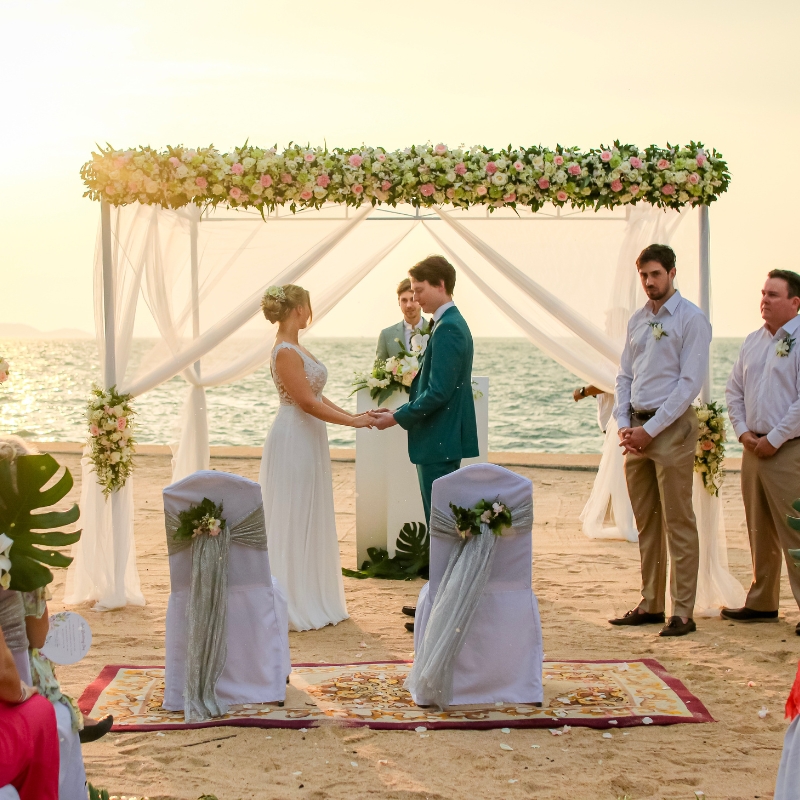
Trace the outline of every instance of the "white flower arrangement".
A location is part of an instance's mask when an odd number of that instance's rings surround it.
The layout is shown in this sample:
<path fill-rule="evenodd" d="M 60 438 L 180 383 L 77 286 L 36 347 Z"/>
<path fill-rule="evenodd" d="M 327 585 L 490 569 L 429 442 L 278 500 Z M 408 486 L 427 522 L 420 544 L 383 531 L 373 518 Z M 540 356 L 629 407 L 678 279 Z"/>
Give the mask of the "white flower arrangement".
<path fill-rule="evenodd" d="M 651 321 L 647 323 L 651 329 L 653 337 L 657 341 L 668 334 L 664 329 L 662 324 L 655 321 Z"/>
<path fill-rule="evenodd" d="M 115 387 L 105 390 L 95 386 L 92 391 L 93 398 L 88 403 L 86 414 L 89 430 L 88 446 L 90 459 L 99 484 L 103 487 L 103 493 L 107 496 L 121 488 L 132 473 L 135 449 L 134 428 L 134 412 L 132 408 L 130 395 L 118 394 Z"/>
<path fill-rule="evenodd" d="M 717 496 L 724 479 L 723 461 L 725 450 L 724 444 L 726 440 L 724 416 L 722 407 L 715 402 L 694 406 L 699 424 L 699 436 L 696 447 L 694 465 L 694 471 L 700 474 L 705 488 L 712 496 Z"/>
<path fill-rule="evenodd" d="M 101 147 L 80 170 L 87 189 L 84 196 L 122 206 L 136 202 L 178 208 L 191 203 L 202 206 L 221 204 L 236 208 L 272 209 L 286 205 L 293 211 L 332 202 L 351 206 L 408 203 L 417 206 L 448 204 L 463 208 L 480 205 L 492 208 L 526 206 L 536 211 L 546 203 L 579 208 L 611 208 L 644 201 L 660 207 L 678 208 L 699 203 L 708 205 L 726 191 L 731 178 L 722 155 L 694 141 L 685 146 L 649 147 L 644 149 L 618 142 L 583 152 L 575 147 L 510 147 L 496 152 L 481 146 L 451 148 L 444 144 L 415 146 L 391 152 L 379 147 L 339 148 L 290 146 L 281 151 L 247 145 L 224 154 L 212 147 L 193 149 L 175 146 L 161 152 L 147 146 L 122 150 Z"/>
<path fill-rule="evenodd" d="M 795 339 L 793 338 L 787 333 L 777 344 L 775 348 L 775 352 L 778 357 L 788 357 L 795 343 Z"/>
<path fill-rule="evenodd" d="M 0 384 L 7 380 L 10 373 L 10 366 L 8 361 L 4 357 L 0 356 Z"/>
<path fill-rule="evenodd" d="M 13 539 L 4 534 L 0 533 L 0 588 L 5 589 L 9 589 L 11 578 L 11 569 L 12 563 L 10 557 L 10 550 L 14 543 Z"/>

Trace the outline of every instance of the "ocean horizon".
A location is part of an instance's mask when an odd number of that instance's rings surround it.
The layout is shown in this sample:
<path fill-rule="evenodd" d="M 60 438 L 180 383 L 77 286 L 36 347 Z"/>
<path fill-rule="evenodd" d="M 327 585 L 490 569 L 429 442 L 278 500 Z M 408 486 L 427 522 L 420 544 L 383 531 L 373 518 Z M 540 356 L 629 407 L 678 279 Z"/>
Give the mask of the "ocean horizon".
<path fill-rule="evenodd" d="M 479 338 L 475 339 L 474 375 L 489 376 L 489 449 L 493 451 L 596 453 L 602 450 L 603 436 L 596 422 L 596 401 L 590 398 L 575 404 L 571 393 L 582 382 L 523 338 Z M 0 433 L 41 441 L 82 441 L 87 437 L 83 413 L 93 384 L 102 378 L 95 340 L 75 339 L 62 340 L 0 339 L 0 353 L 12 364 L 9 380 L 0 386 Z M 206 389 L 210 444 L 220 446 L 261 446 L 278 409 L 278 398 L 267 365 L 235 383 Z M 342 407 L 355 412 L 356 398 L 351 396 L 353 373 L 370 368 L 375 354 L 375 338 L 310 338 L 305 343 L 330 371 L 325 395 Z M 143 444 L 168 444 L 177 440 L 181 409 L 188 390 L 186 382 L 178 376 L 136 399 L 136 439 Z M 743 339 L 722 337 L 712 342 L 713 398 L 723 404 L 725 384 Z M 133 339 L 129 374 L 134 374 L 158 340 Z M 328 425 L 330 446 L 344 448 L 356 446 L 354 429 Z M 729 430 L 728 454 L 739 455 L 742 449 Z"/>

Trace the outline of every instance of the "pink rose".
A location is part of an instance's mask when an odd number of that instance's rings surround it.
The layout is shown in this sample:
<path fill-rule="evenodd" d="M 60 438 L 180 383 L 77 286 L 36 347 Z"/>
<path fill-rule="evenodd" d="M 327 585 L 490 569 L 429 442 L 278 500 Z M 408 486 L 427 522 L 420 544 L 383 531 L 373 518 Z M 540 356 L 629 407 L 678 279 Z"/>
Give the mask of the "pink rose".
<path fill-rule="evenodd" d="M 488 190 L 485 186 L 481 185 L 479 185 L 475 190 L 477 195 L 482 196 L 486 195 Z"/>
<path fill-rule="evenodd" d="M 206 178 L 199 175 L 195 180 L 196 185 L 201 189 L 206 189 L 208 185 L 208 182 Z"/>
<path fill-rule="evenodd" d="M 119 417 L 117 420 L 117 427 L 118 431 L 121 431 L 125 429 L 127 425 L 127 421 L 126 417 Z"/>
<path fill-rule="evenodd" d="M 306 153 L 304 158 L 306 162 L 310 163 L 314 161 L 316 157 L 314 153 Z"/>
<path fill-rule="evenodd" d="M 467 171 L 466 165 L 462 162 L 455 166 L 454 172 L 459 175 L 464 175 Z"/>
<path fill-rule="evenodd" d="M 669 196 L 673 195 L 676 190 L 674 185 L 670 184 L 666 184 L 661 190 L 664 195 Z"/>
<path fill-rule="evenodd" d="M 169 158 L 169 162 L 176 168 L 180 166 L 181 164 L 181 160 L 174 156 Z"/>
<path fill-rule="evenodd" d="M 441 142 L 434 147 L 434 151 L 436 155 L 442 156 L 442 155 L 446 154 L 448 149 L 446 145 Z"/>
<path fill-rule="evenodd" d="M 244 170 L 242 164 L 237 162 L 231 165 L 231 173 L 238 175 L 242 175 Z"/>
<path fill-rule="evenodd" d="M 330 184 L 330 176 L 326 174 L 322 174 L 317 177 L 316 181 L 316 185 L 325 188 Z"/>
<path fill-rule="evenodd" d="M 634 156 L 630 158 L 630 163 L 631 167 L 635 169 L 640 169 L 643 165 L 643 161 L 639 158 Z"/>
<path fill-rule="evenodd" d="M 568 167 L 567 171 L 570 175 L 577 176 L 581 174 L 581 169 L 580 165 L 576 164 L 572 164 Z"/>
<path fill-rule="evenodd" d="M 382 163 L 386 161 L 386 155 L 383 153 L 379 153 L 377 156 L 377 160 Z"/>
<path fill-rule="evenodd" d="M 230 197 L 235 200 L 239 200 L 242 195 L 242 190 L 238 187 L 232 187 L 229 192 Z"/>
<path fill-rule="evenodd" d="M 127 185 L 129 191 L 133 193 L 138 193 L 140 189 L 140 184 L 135 181 L 129 181 Z"/>
<path fill-rule="evenodd" d="M 260 178 L 260 184 L 264 187 L 270 187 L 274 181 L 271 176 L 267 174 L 263 174 Z"/>
<path fill-rule="evenodd" d="M 428 197 L 433 195 L 435 191 L 435 187 L 432 183 L 428 183 L 420 185 L 420 192 L 423 196 Z"/>
<path fill-rule="evenodd" d="M 106 194 L 110 195 L 114 195 L 114 190 L 113 186 L 110 184 L 105 187 L 105 190 Z"/>
<path fill-rule="evenodd" d="M 283 173 L 281 176 L 281 182 L 288 185 L 292 183 L 293 179 L 292 175 L 289 173 Z"/>
<path fill-rule="evenodd" d="M 363 161 L 362 157 L 357 154 L 352 154 L 348 160 L 349 163 L 352 167 L 357 168 L 361 166 Z"/>
<path fill-rule="evenodd" d="M 518 160 L 513 164 L 514 168 L 518 171 L 522 171 L 524 168 L 524 163 Z"/>
<path fill-rule="evenodd" d="M 127 164 L 128 158 L 124 156 L 120 156 L 113 160 L 113 164 L 116 169 L 121 169 Z"/>
<path fill-rule="evenodd" d="M 446 190 L 446 195 L 448 199 L 453 199 L 455 196 L 455 189 L 451 187 Z"/>
<path fill-rule="evenodd" d="M 545 177 L 541 177 L 538 181 L 538 185 L 540 189 L 544 190 L 548 188 L 550 185 L 550 180 Z"/>
<path fill-rule="evenodd" d="M 568 198 L 568 196 L 566 192 L 562 190 L 560 190 L 557 194 L 557 200 L 560 202 L 566 202 Z"/>
<path fill-rule="evenodd" d="M 669 161 L 665 159 L 661 158 L 657 163 L 657 167 L 660 171 L 661 170 L 667 169 L 670 165 Z"/>
<path fill-rule="evenodd" d="M 696 173 L 690 173 L 688 177 L 688 182 L 691 184 L 695 185 L 699 183 L 700 179 L 699 175 Z"/>
<path fill-rule="evenodd" d="M 313 192 L 309 190 L 305 190 L 301 192 L 300 197 L 303 200 L 310 200 L 313 196 Z"/>
<path fill-rule="evenodd" d="M 710 451 L 714 449 L 714 444 L 711 440 L 707 440 L 703 442 L 701 446 L 704 451 Z"/>
<path fill-rule="evenodd" d="M 696 156 L 696 161 L 699 167 L 702 167 L 706 162 L 708 160 L 706 155 L 702 153 L 701 153 Z"/>
<path fill-rule="evenodd" d="M 639 192 L 640 188 L 638 184 L 632 184 L 629 188 L 629 190 L 628 190 L 630 194 L 635 196 Z"/>
<path fill-rule="evenodd" d="M 91 436 L 95 437 L 99 436 L 101 432 L 97 425 L 93 424 L 90 427 L 90 432 Z"/>
<path fill-rule="evenodd" d="M 364 189 L 363 185 L 357 183 L 357 184 L 352 185 L 351 190 L 354 194 L 359 195 L 363 193 Z"/>
<path fill-rule="evenodd" d="M 382 191 L 386 192 L 390 189 L 392 185 L 390 181 L 386 180 L 384 180 L 381 185 L 381 187 Z"/>
<path fill-rule="evenodd" d="M 503 197 L 504 202 L 510 203 L 516 201 L 516 195 L 514 192 L 510 192 Z"/>
<path fill-rule="evenodd" d="M 611 160 L 613 153 L 607 150 L 602 152 L 600 157 L 603 162 L 608 162 Z"/>
<path fill-rule="evenodd" d="M 556 155 L 555 157 L 554 155 L 554 164 L 557 166 L 562 166 L 564 162 L 564 158 L 560 155 Z"/>
<path fill-rule="evenodd" d="M 623 187 L 621 180 L 617 179 L 610 184 L 610 188 L 615 192 L 620 192 Z"/>
<path fill-rule="evenodd" d="M 498 168 L 495 162 L 490 161 L 486 165 L 485 169 L 486 173 L 492 175 L 497 172 Z"/>

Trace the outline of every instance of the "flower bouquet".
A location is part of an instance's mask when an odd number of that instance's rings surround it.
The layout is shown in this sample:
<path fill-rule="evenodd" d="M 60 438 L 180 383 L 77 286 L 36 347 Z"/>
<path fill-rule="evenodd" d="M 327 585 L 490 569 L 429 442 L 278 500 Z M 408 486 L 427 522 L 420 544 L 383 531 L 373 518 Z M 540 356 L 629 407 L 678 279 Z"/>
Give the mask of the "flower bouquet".
<path fill-rule="evenodd" d="M 0 384 L 7 380 L 10 373 L 10 369 L 8 361 L 2 356 L 0 356 Z"/>
<path fill-rule="evenodd" d="M 372 398 L 381 406 L 397 389 L 407 393 L 420 368 L 420 361 L 426 350 L 430 334 L 427 329 L 414 334 L 410 341 L 411 351 L 407 350 L 400 339 L 395 339 L 401 347 L 400 353 L 385 360 L 377 359 L 370 372 L 357 373 L 352 385 L 354 389 L 351 395 L 363 389 L 369 389 Z"/>
<path fill-rule="evenodd" d="M 222 515 L 223 509 L 222 504 L 217 505 L 207 498 L 203 498 L 201 503 L 186 510 L 178 513 L 180 524 L 174 535 L 174 540 L 190 540 L 203 535 L 214 537 L 220 534 L 226 523 Z"/>
<path fill-rule="evenodd" d="M 482 531 L 482 525 L 487 525 L 490 531 L 495 535 L 502 535 L 503 530 L 512 526 L 512 516 L 510 510 L 496 499 L 494 501 L 483 499 L 470 509 L 457 506 L 451 503 L 450 507 L 455 519 L 456 527 L 461 537 L 465 539 L 469 535 L 480 535 Z"/>
<path fill-rule="evenodd" d="M 114 386 L 106 391 L 96 386 L 92 390 L 92 397 L 87 406 L 86 417 L 89 428 L 89 457 L 93 465 L 98 482 L 103 488 L 103 493 L 107 496 L 121 488 L 132 474 L 135 445 L 133 434 L 134 426 L 133 422 L 134 412 L 131 405 L 131 396 L 119 394 Z"/>
<path fill-rule="evenodd" d="M 697 442 L 694 463 L 694 471 L 700 473 L 705 489 L 713 496 L 717 496 L 724 479 L 723 460 L 725 450 L 724 443 L 726 438 L 725 431 L 725 425 L 722 408 L 716 401 L 695 406 L 695 410 L 700 426 L 700 434 Z"/>

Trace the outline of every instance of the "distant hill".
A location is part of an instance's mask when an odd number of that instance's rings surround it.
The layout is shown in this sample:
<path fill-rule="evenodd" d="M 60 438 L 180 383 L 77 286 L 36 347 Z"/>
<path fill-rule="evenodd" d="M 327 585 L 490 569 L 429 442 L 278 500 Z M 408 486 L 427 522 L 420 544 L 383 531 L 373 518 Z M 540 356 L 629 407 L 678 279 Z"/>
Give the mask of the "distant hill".
<path fill-rule="evenodd" d="M 82 330 L 71 328 L 64 328 L 52 331 L 42 331 L 31 326 L 23 324 L 0 323 L 0 339 L 5 338 L 30 339 L 45 339 L 49 340 L 66 339 L 93 339 L 94 335 Z"/>

